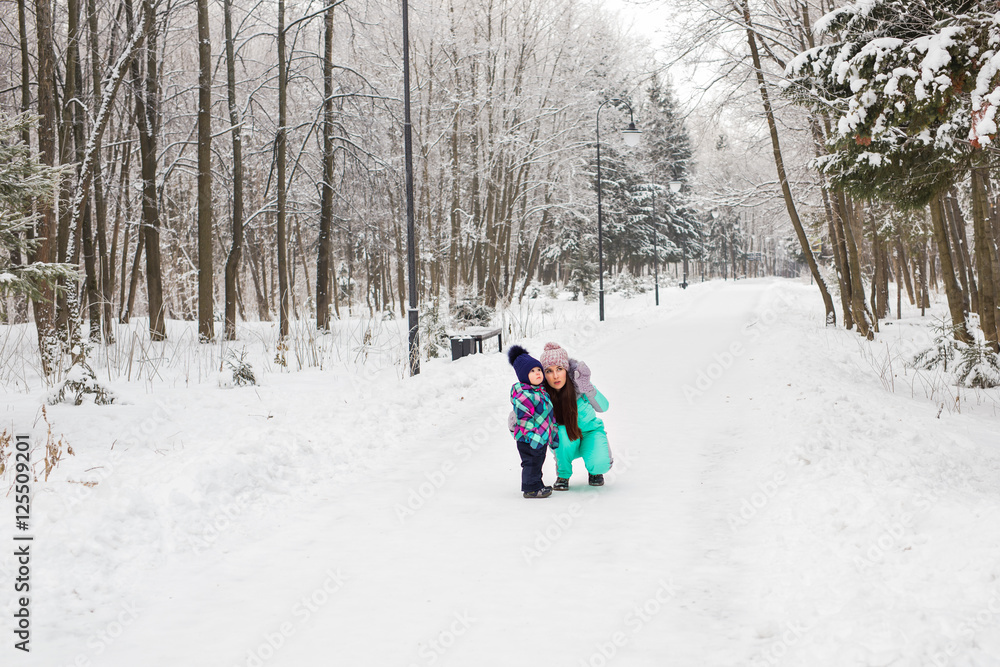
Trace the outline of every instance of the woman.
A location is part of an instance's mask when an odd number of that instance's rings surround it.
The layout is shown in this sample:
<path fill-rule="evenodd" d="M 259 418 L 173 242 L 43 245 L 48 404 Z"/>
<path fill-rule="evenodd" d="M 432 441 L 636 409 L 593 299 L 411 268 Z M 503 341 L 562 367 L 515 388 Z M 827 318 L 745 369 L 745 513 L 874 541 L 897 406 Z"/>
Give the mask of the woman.
<path fill-rule="evenodd" d="M 597 417 L 597 413 L 607 411 L 609 402 L 590 382 L 591 371 L 584 362 L 571 361 L 565 350 L 555 343 L 551 342 L 546 345 L 539 359 L 545 374 L 545 383 L 553 404 L 555 417 L 559 427 L 559 448 L 554 451 L 557 467 L 557 478 L 552 488 L 561 491 L 568 490 L 574 459 L 583 458 L 591 486 L 603 486 L 605 473 L 610 470 L 613 461 L 603 422 Z"/>

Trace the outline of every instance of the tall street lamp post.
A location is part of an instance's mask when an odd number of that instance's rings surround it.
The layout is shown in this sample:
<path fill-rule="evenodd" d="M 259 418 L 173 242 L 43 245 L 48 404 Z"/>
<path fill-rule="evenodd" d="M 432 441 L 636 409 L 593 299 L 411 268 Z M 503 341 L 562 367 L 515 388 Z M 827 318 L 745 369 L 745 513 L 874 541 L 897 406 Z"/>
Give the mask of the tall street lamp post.
<path fill-rule="evenodd" d="M 655 299 L 655 305 L 659 306 L 658 263 L 658 221 L 656 215 L 656 188 L 654 183 L 653 191 L 652 206 L 652 220 L 654 247 L 654 277 Z M 679 193 L 683 184 L 680 180 L 672 180 L 669 184 L 670 191 L 675 194 Z M 686 239 L 684 242 L 685 251 L 684 270 L 684 281 L 680 287 L 686 288 L 687 269 L 686 256 Z"/>
<path fill-rule="evenodd" d="M 652 192 L 652 218 L 654 249 L 654 277 L 655 299 L 655 305 L 659 306 L 658 264 L 658 243 L 657 245 L 658 234 L 656 214 L 656 190 L 655 183 Z"/>
<path fill-rule="evenodd" d="M 711 213 L 713 220 L 717 220 L 719 216 L 719 214 L 718 210 L 714 209 L 713 209 Z M 723 259 L 724 257 L 724 235 L 723 237 Z M 702 280 L 704 283 L 704 272 L 703 274 Z M 713 262 L 713 266 L 715 265 Z"/>
<path fill-rule="evenodd" d="M 604 321 L 603 257 L 602 209 L 601 190 L 600 129 L 600 111 L 607 104 L 613 102 L 625 104 L 630 114 L 630 122 L 628 127 L 622 132 L 625 143 L 631 147 L 638 145 L 641 132 L 635 127 L 632 107 L 624 100 L 615 98 L 604 101 L 600 104 L 597 111 L 597 135 L 597 187 L 598 221 L 599 271 L 599 321 Z"/>
<path fill-rule="evenodd" d="M 683 279 L 680 287 L 685 290 L 687 286 L 687 274 L 688 270 L 686 248 L 686 230 L 684 230 L 682 238 L 683 264 Z M 683 184 L 680 180 L 670 180 L 669 187 L 673 194 L 678 194 L 682 188 Z"/>
<path fill-rule="evenodd" d="M 688 275 L 688 263 L 686 249 L 686 235 L 682 240 L 683 266 L 683 278 L 680 287 L 685 290 L 688 285 L 687 279 Z"/>
<path fill-rule="evenodd" d="M 409 306 L 408 311 L 408 340 L 410 375 L 415 375 L 420 373 L 419 353 L 417 295 L 415 265 L 414 195 L 413 190 L 412 157 L 412 141 L 410 103 L 408 17 L 408 0 L 402 0 L 403 60 L 404 119 L 405 185 L 407 226 L 407 261 Z"/>

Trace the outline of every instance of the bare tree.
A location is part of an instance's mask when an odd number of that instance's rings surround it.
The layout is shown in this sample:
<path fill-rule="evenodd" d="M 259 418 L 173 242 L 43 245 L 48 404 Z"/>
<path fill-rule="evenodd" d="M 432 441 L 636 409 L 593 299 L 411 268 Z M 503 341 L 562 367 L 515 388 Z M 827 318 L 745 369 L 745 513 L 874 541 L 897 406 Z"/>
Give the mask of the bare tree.
<path fill-rule="evenodd" d="M 334 42 L 333 38 L 334 20 L 334 6 L 330 5 L 324 15 L 323 88 L 324 92 L 323 109 L 323 142 L 320 223 L 319 228 L 316 285 L 316 302 L 317 330 L 328 330 L 330 322 L 329 310 L 330 302 L 329 288 L 330 284 L 333 219 L 334 138 L 334 109 L 333 105 L 334 87 L 333 74 Z"/>
<path fill-rule="evenodd" d="M 38 54 L 37 77 L 37 106 L 40 118 L 38 129 L 38 148 L 43 165 L 57 166 L 56 142 L 55 56 L 51 9 L 49 0 L 35 0 L 35 20 Z M 33 304 L 43 371 L 46 376 L 53 373 L 58 362 L 59 344 L 56 334 L 55 289 L 47 286 Z M 56 261 L 58 243 L 56 214 L 53 201 L 41 201 L 39 205 L 39 221 L 38 234 L 41 238 L 36 257 L 36 262 L 49 263 Z"/>
<path fill-rule="evenodd" d="M 133 60 L 131 78 L 136 108 L 135 115 L 139 136 L 142 185 L 142 224 L 143 246 L 146 257 L 147 298 L 149 311 L 149 330 L 153 340 L 165 340 L 167 336 L 164 313 L 159 233 L 160 227 L 157 186 L 157 138 L 159 122 L 158 102 L 159 98 L 157 50 L 157 36 L 153 0 L 142 0 L 142 13 L 140 17 L 146 37 L 145 55 L 145 76 L 140 75 L 139 59 Z M 132 0 L 124 0 L 129 29 L 133 31 L 137 29 L 133 17 Z"/>
<path fill-rule="evenodd" d="M 742 12 L 746 28 L 747 39 L 770 132 L 774 159 L 783 195 L 790 219 L 813 277 L 820 290 L 826 312 L 826 324 L 835 324 L 836 316 L 832 299 L 811 250 L 811 246 L 798 215 L 785 171 L 776 124 L 767 89 L 750 13 L 749 0 L 742 0 Z M 859 323 L 859 332 L 863 335 L 871 337 L 871 332 L 860 329 L 862 325 Z"/>
<path fill-rule="evenodd" d="M 244 239 L 243 226 L 244 207 L 243 184 L 244 177 L 243 166 L 241 120 L 236 98 L 235 52 L 232 21 L 232 0 L 224 0 L 225 43 L 226 55 L 228 111 L 232 137 L 233 165 L 232 242 L 225 269 L 225 339 L 236 340 L 236 316 L 237 282 Z"/>
<path fill-rule="evenodd" d="M 99 268 L 101 311 L 100 316 L 104 337 L 109 343 L 114 341 L 112 319 L 113 283 L 112 284 L 114 252 L 107 249 L 107 206 L 101 161 L 103 131 L 96 137 L 94 153 L 96 157 L 94 166 L 93 181 L 94 212 L 96 220 L 96 237 Z M 96 0 L 87 0 L 88 37 L 89 41 L 93 98 L 95 102 L 102 99 L 99 45 L 99 26 Z M 119 83 L 123 74 L 119 71 L 117 76 Z"/>
<path fill-rule="evenodd" d="M 199 338 L 203 341 L 209 341 L 214 337 L 213 268 L 212 228 L 211 121 L 211 46 L 207 0 L 197 0 L 199 76 L 198 113 L 198 177 L 197 181 L 198 249 L 198 304 Z"/>
<path fill-rule="evenodd" d="M 286 126 L 287 120 L 287 66 L 286 61 L 285 4 L 284 0 L 278 0 L 277 48 L 278 52 L 278 125 L 275 137 L 275 144 L 277 179 L 277 263 L 279 298 L 279 334 L 282 339 L 289 335 L 289 315 L 288 300 L 289 294 L 287 260 L 287 228 L 286 224 L 287 208 L 286 156 L 287 146 Z"/>

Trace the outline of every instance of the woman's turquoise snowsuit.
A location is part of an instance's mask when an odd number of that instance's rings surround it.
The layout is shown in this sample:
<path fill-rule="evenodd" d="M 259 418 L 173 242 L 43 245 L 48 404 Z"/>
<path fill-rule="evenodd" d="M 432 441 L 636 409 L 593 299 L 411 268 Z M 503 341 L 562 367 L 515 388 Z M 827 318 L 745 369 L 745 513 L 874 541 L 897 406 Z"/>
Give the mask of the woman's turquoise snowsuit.
<path fill-rule="evenodd" d="M 594 403 L 584 394 L 578 393 L 577 400 L 578 424 L 583 436 L 578 440 L 570 440 L 564 425 L 559 425 L 559 448 L 552 451 L 556 459 L 558 477 L 568 479 L 572 476 L 574 459 L 583 457 L 589 475 L 606 474 L 611 468 L 613 460 L 603 423 L 597 416 L 597 412 L 605 412 L 610 404 L 600 391 L 596 391 Z"/>

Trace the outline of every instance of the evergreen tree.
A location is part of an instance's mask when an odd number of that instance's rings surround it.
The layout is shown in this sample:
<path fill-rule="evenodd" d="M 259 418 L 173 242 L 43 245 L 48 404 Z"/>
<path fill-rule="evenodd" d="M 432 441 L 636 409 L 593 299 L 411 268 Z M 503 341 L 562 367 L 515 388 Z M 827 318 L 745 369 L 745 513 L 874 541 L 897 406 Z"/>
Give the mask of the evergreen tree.
<path fill-rule="evenodd" d="M 690 260 L 700 252 L 704 229 L 695 210 L 688 205 L 693 157 L 690 136 L 675 103 L 672 90 L 656 77 L 647 93 L 647 99 L 643 112 L 645 140 L 643 146 L 643 158 L 650 165 L 649 172 L 656 196 L 657 221 L 668 240 L 666 261 L 680 261 L 685 253 Z M 668 185 L 675 181 L 681 184 L 680 192 L 675 193 Z"/>
<path fill-rule="evenodd" d="M 642 129 L 642 144 L 635 150 L 623 149 L 618 141 L 601 141 L 601 196 L 605 259 L 609 267 L 627 267 L 634 272 L 650 266 L 657 254 L 660 262 L 681 260 L 685 247 L 690 258 L 700 251 L 702 227 L 693 208 L 688 205 L 690 171 L 693 157 L 689 134 L 677 110 L 671 90 L 656 78 L 647 92 L 647 101 L 636 110 L 637 123 Z M 596 157 L 590 164 L 591 187 L 597 192 Z M 668 184 L 676 180 L 682 184 L 681 192 L 673 193 Z"/>
<path fill-rule="evenodd" d="M 654 173 L 665 181 L 679 180 L 686 190 L 688 186 L 693 159 L 693 153 L 689 134 L 676 108 L 672 91 L 657 78 L 653 80 L 647 94 L 647 101 L 643 109 L 643 124 L 644 138 L 643 151 L 646 159 L 652 163 Z"/>
<path fill-rule="evenodd" d="M 957 174 L 969 168 L 973 125 L 972 97 L 969 93 L 983 63 L 984 47 L 989 43 L 989 19 L 977 12 L 987 6 L 983 0 L 862 0 L 828 14 L 815 26 L 834 38 L 833 42 L 804 52 L 789 64 L 788 73 L 797 80 L 792 93 L 821 113 L 832 114 L 835 129 L 829 140 L 830 155 L 818 161 L 821 169 L 830 177 L 833 184 L 861 197 L 872 197 L 920 208 L 953 183 Z"/>
<path fill-rule="evenodd" d="M 75 270 L 70 264 L 31 262 L 40 239 L 33 238 L 28 233 L 38 219 L 34 209 L 39 201 L 52 199 L 56 191 L 59 170 L 43 165 L 39 158 L 21 138 L 22 132 L 33 123 L 27 115 L 11 118 L 0 118 L 0 247 L 0 295 L 17 294 L 36 299 L 42 298 L 43 287 L 53 287 L 64 278 L 79 279 Z M 12 256 L 28 257 L 28 262 L 16 264 L 10 260 Z"/>
<path fill-rule="evenodd" d="M 997 85 L 999 31 L 994 3 L 984 0 L 862 0 L 826 15 L 815 27 L 835 39 L 834 43 L 807 50 L 788 65 L 788 75 L 797 78 L 793 93 L 820 112 L 832 116 L 835 129 L 827 139 L 830 155 L 816 161 L 835 185 L 861 197 L 879 199 L 908 209 L 929 206 L 931 223 L 955 333 L 962 343 L 971 340 L 964 325 L 969 308 L 972 283 L 966 280 L 970 257 L 949 221 L 945 194 L 961 176 L 973 173 L 975 244 L 987 252 L 976 252 L 983 293 L 977 301 L 989 342 L 999 349 L 994 302 L 998 277 L 994 261 L 988 259 L 988 249 L 994 242 L 984 206 L 989 168 L 998 164 L 994 153 L 981 148 L 992 142 L 997 130 L 995 115 L 1000 96 Z"/>
<path fill-rule="evenodd" d="M 643 220 L 642 198 L 635 196 L 642 181 L 641 168 L 634 150 L 622 149 L 621 142 L 612 139 L 601 143 L 601 189 L 603 240 L 606 270 L 611 273 L 613 267 L 620 266 L 640 253 L 643 245 L 644 227 L 635 223 Z M 595 193 L 598 187 L 596 157 L 591 161 L 591 186 Z"/>

